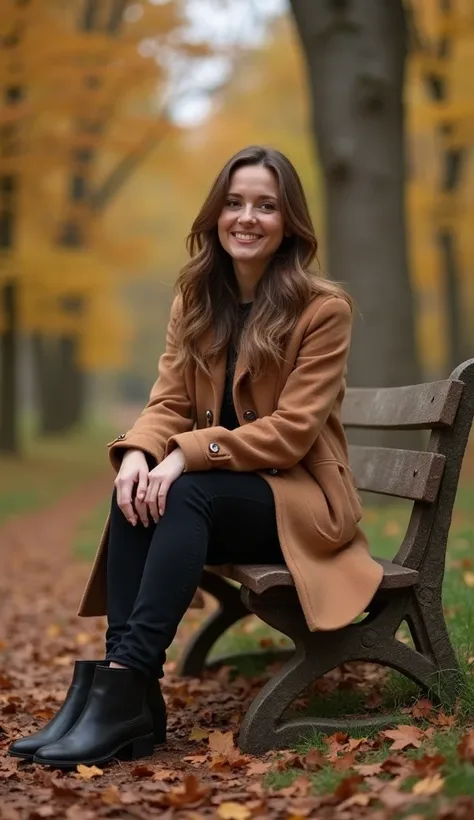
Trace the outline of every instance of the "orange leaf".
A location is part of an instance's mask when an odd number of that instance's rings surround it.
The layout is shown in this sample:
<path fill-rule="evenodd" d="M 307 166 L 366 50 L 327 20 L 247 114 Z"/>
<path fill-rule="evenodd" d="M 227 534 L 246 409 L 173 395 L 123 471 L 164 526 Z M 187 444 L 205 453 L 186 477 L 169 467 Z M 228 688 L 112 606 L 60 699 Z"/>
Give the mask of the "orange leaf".
<path fill-rule="evenodd" d="M 458 745 L 457 749 L 458 755 L 461 760 L 469 762 L 474 763 L 474 730 L 471 730 L 462 737 Z"/>
<path fill-rule="evenodd" d="M 103 776 L 103 770 L 95 766 L 87 766 L 82 764 L 78 764 L 76 768 L 79 776 L 85 779 L 91 779 L 95 777 Z"/>
<path fill-rule="evenodd" d="M 380 733 L 382 736 L 393 741 L 392 745 L 389 749 L 393 750 L 400 750 L 412 746 L 418 749 L 421 745 L 421 740 L 424 734 L 423 731 L 416 727 L 411 725 L 400 725 L 392 730 L 386 730 Z"/>
<path fill-rule="evenodd" d="M 231 731 L 224 733 L 220 731 L 213 731 L 208 738 L 209 746 L 212 752 L 219 755 L 227 756 L 235 750 L 233 735 Z"/>
<path fill-rule="evenodd" d="M 414 784 L 412 791 L 414 794 L 430 796 L 436 794 L 443 788 L 445 780 L 438 772 Z"/>

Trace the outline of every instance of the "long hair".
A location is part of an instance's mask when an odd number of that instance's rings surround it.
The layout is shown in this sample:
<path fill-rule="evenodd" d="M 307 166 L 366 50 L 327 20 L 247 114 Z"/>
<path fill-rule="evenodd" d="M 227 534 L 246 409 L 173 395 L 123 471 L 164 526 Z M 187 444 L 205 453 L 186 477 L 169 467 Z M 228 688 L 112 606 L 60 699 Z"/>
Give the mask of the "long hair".
<path fill-rule="evenodd" d="M 176 364 L 185 365 L 193 361 L 207 371 L 209 358 L 221 355 L 234 335 L 237 324 L 239 291 L 230 255 L 223 248 L 218 237 L 217 222 L 225 203 L 232 175 L 239 168 L 249 165 L 262 165 L 272 171 L 278 183 L 282 215 L 289 237 L 285 236 L 256 287 L 251 314 L 240 340 L 240 349 L 251 375 L 258 375 L 269 365 L 280 360 L 284 343 L 302 311 L 314 295 L 321 293 L 343 297 L 351 304 L 350 298 L 341 287 L 310 271 L 309 267 L 316 256 L 318 246 L 302 184 L 294 167 L 287 157 L 277 150 L 260 146 L 248 146 L 231 157 L 216 178 L 187 238 L 187 247 L 191 258 L 181 271 L 177 281 L 177 289 L 183 303 Z M 202 349 L 201 340 L 213 328 L 213 340 L 206 350 Z"/>

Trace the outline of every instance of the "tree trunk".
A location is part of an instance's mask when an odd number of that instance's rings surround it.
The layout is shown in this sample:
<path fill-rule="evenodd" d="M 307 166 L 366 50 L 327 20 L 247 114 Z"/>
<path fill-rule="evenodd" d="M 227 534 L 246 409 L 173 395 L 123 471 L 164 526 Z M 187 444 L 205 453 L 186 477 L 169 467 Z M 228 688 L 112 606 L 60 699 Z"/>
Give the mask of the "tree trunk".
<path fill-rule="evenodd" d="M 355 386 L 394 386 L 421 381 L 416 347 L 413 302 L 407 258 L 404 201 L 405 170 L 403 93 L 406 40 L 405 20 L 401 0 L 290 0 L 307 62 L 313 113 L 313 126 L 326 189 L 326 242 L 329 274 L 332 278 L 345 284 L 356 302 L 356 315 L 349 366 L 349 383 Z M 370 443 L 393 443 L 393 435 L 370 436 Z"/>
<path fill-rule="evenodd" d="M 19 450 L 17 378 L 18 328 L 17 284 L 13 282 L 4 285 L 1 290 L 3 313 L 5 326 L 0 337 L 0 370 L 1 378 L 0 401 L 0 451 L 11 454 L 18 454 Z"/>

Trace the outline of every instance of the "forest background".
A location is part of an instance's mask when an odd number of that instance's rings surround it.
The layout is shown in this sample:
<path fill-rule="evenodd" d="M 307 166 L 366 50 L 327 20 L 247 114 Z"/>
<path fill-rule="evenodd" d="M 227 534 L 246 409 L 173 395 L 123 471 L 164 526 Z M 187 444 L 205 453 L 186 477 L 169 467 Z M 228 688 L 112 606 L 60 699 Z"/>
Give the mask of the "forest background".
<path fill-rule="evenodd" d="M 216 173 L 232 153 L 251 142 L 273 145 L 289 155 L 302 176 L 320 243 L 319 265 L 332 276 L 345 282 L 359 304 L 354 360 L 348 381 L 355 384 L 393 384 L 444 377 L 472 350 L 474 331 L 473 233 L 469 223 L 474 198 L 472 148 L 474 133 L 474 11 L 466 0 L 414 0 L 398 6 L 404 18 L 391 19 L 370 1 L 364 4 L 237 0 L 7 0 L 0 14 L 0 72 L 3 102 L 0 108 L 0 449 L 21 452 L 21 420 L 27 418 L 36 435 L 64 433 L 94 418 L 105 420 L 121 406 L 140 408 L 154 380 L 176 276 L 186 259 L 185 236 Z M 360 105 L 345 79 L 366 72 L 365 115 L 380 144 L 380 200 L 364 186 L 343 186 L 358 167 Z M 393 166 L 395 184 L 404 189 L 404 226 L 387 221 L 385 230 L 373 222 L 375 211 L 384 211 Z M 397 92 L 390 67 L 400 70 L 406 52 L 400 109 L 395 129 L 384 115 L 384 97 Z M 348 20 L 372 48 L 372 65 L 360 66 L 360 54 L 343 45 Z M 386 127 L 404 134 L 403 157 L 391 157 L 383 142 Z M 327 206 L 336 185 L 348 207 Z M 340 36 L 345 58 L 331 64 Z M 327 145 L 340 153 L 331 166 Z M 315 53 L 330 61 L 314 65 Z M 358 339 L 366 339 L 357 356 Z"/>

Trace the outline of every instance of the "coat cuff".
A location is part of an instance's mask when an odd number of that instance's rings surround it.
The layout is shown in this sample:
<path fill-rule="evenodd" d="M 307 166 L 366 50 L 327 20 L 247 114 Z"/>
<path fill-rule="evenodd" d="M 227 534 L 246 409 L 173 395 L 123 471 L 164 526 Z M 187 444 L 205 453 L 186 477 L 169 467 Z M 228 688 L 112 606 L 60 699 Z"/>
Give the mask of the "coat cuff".
<path fill-rule="evenodd" d="M 129 434 L 123 434 L 108 444 L 110 461 L 116 473 L 120 468 L 124 453 L 130 449 L 135 449 L 140 450 L 150 457 L 154 459 L 157 464 L 163 459 L 163 451 L 156 441 L 150 438 L 150 436 L 137 433 L 131 433 Z"/>
<path fill-rule="evenodd" d="M 190 431 L 173 436 L 168 439 L 165 451 L 165 457 L 177 447 L 181 449 L 184 455 L 185 461 L 185 472 L 207 471 L 212 469 L 225 467 L 231 459 L 231 455 L 223 447 L 213 440 L 213 430 L 199 430 L 197 431 Z"/>

